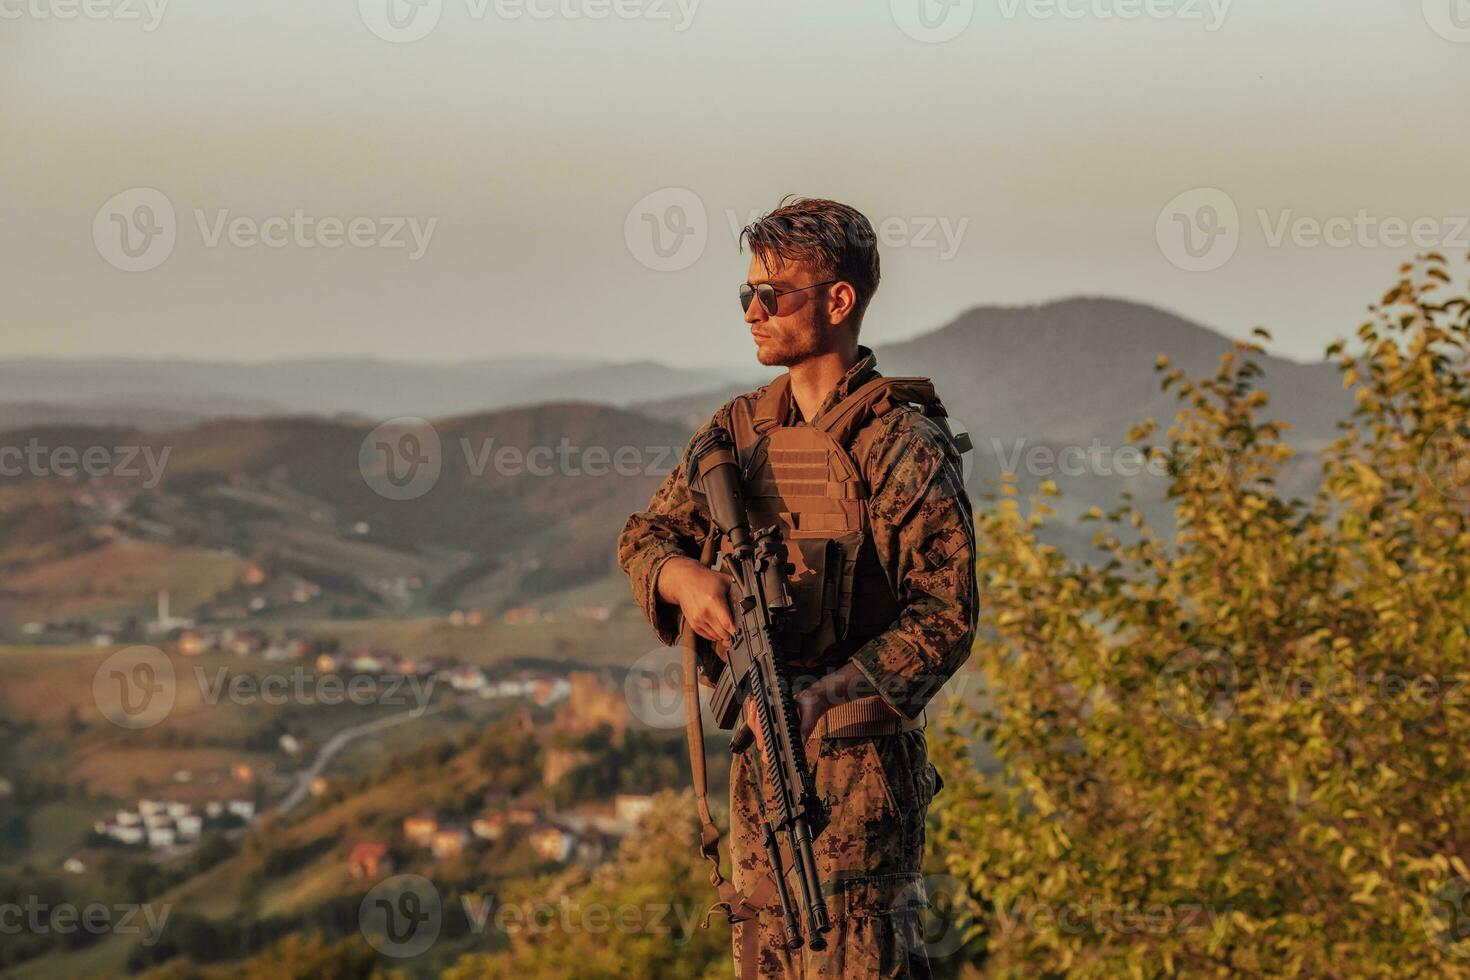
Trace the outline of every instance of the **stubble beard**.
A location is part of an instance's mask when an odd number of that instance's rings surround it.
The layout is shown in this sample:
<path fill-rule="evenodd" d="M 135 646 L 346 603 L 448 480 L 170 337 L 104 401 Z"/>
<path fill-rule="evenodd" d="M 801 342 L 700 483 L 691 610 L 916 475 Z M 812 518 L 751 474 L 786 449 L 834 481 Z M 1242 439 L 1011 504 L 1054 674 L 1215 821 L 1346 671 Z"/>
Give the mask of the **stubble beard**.
<path fill-rule="evenodd" d="M 827 333 L 827 325 L 820 321 L 825 318 L 814 311 L 812 317 L 814 329 L 804 330 L 796 337 L 771 334 L 771 343 L 757 349 L 757 360 L 761 365 L 789 367 L 826 352 L 822 342 Z"/>

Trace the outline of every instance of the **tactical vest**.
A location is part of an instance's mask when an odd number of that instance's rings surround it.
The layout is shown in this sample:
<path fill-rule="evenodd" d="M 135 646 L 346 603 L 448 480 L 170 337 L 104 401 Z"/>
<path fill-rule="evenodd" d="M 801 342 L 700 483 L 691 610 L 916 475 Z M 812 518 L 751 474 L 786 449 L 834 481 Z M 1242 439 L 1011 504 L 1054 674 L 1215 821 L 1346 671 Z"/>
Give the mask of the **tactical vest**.
<path fill-rule="evenodd" d="M 866 642 L 889 627 L 902 608 L 875 549 L 868 510 L 869 486 L 864 473 L 872 447 L 884 428 L 878 421 L 898 407 L 911 404 L 937 423 L 959 453 L 968 448 L 968 437 L 951 435 L 946 412 L 929 378 L 875 376 L 807 424 L 784 425 L 789 414 L 790 378 L 785 373 L 759 392 L 738 397 L 730 406 L 730 428 L 742 470 L 742 491 L 753 530 L 779 522 L 786 537 L 792 597 L 794 601 L 792 667 L 818 670 L 840 665 Z"/>

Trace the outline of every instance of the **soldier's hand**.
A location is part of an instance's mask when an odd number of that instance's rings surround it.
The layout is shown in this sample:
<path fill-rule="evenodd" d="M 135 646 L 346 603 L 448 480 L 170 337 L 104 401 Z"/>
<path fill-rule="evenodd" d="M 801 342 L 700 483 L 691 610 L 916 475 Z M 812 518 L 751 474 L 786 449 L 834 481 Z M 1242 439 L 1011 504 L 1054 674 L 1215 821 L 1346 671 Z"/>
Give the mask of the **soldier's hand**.
<path fill-rule="evenodd" d="M 734 580 L 729 574 L 713 570 L 692 559 L 676 556 L 666 562 L 659 571 L 656 587 L 660 597 L 679 606 L 684 618 L 699 636 L 712 641 L 729 642 L 736 629 L 730 606 L 736 600 Z"/>

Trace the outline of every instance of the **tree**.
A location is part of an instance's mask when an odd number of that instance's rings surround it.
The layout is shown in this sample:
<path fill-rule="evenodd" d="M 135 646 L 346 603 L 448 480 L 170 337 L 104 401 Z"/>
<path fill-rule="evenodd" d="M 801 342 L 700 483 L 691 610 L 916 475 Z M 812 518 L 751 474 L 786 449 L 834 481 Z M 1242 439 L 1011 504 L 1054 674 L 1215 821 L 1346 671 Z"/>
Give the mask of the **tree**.
<path fill-rule="evenodd" d="M 444 974 L 446 980 L 526 980 L 568 977 L 614 980 L 636 977 L 728 978 L 731 967 L 730 931 L 722 914 L 713 915 L 708 930 L 698 925 L 714 897 L 704 859 L 698 854 L 699 826 L 692 792 L 658 794 L 653 810 L 624 841 L 615 859 L 589 872 L 581 869 L 531 883 L 497 899 L 489 929 L 504 925 L 510 944 L 507 952 L 467 955 Z"/>
<path fill-rule="evenodd" d="M 1467 675 L 1470 613 L 1470 305 L 1438 254 L 1407 263 L 1359 333 L 1359 352 L 1329 347 L 1358 403 L 1339 440 L 1322 452 L 1320 488 L 1307 500 L 1280 498 L 1274 479 L 1293 457 L 1279 422 L 1264 420 L 1255 342 L 1237 344 L 1214 376 L 1190 381 L 1161 358 L 1160 369 L 1185 404 L 1159 452 L 1167 462 L 1177 531 L 1172 541 L 1156 538 L 1129 500 L 1107 514 L 1093 509 L 1102 563 L 1075 562 L 1036 539 L 1056 488 L 1046 485 L 1024 513 L 1013 484 L 976 520 L 983 618 L 974 660 L 985 687 L 985 705 L 955 711 L 935 752 L 951 786 L 938 799 L 937 832 L 950 871 L 968 887 L 985 950 L 982 967 L 995 975 L 1156 976 L 1470 976 L 1470 867 Z M 993 749 L 1000 771 L 987 773 L 965 763 L 981 740 Z M 1146 422 L 1130 438 L 1144 445 L 1155 430 Z"/>

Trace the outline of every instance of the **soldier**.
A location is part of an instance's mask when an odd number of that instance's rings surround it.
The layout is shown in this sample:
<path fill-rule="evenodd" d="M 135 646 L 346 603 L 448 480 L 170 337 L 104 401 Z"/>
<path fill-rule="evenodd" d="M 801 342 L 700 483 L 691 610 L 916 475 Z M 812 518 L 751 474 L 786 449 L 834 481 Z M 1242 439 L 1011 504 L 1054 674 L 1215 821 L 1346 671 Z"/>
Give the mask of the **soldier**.
<path fill-rule="evenodd" d="M 879 260 L 872 226 L 859 211 L 826 199 L 789 199 L 741 232 L 752 256 L 740 296 L 761 364 L 788 368 L 774 382 L 722 405 L 705 427 L 721 426 L 734 435 L 752 527 L 779 520 L 787 536 L 800 647 L 789 654 L 793 688 L 818 794 L 829 807 L 830 821 L 815 842 L 818 875 L 833 924 L 825 950 L 787 949 L 778 903 L 762 881 L 771 874 L 759 834 L 762 769 L 750 751 L 735 757 L 730 778 L 731 863 L 738 902 L 731 902 L 737 974 L 742 977 L 927 977 L 929 972 L 918 914 L 927 904 L 920 872 L 927 806 L 942 783 L 926 756 L 924 706 L 968 656 L 975 624 L 974 527 L 957 448 L 932 387 L 923 379 L 880 379 L 872 351 L 857 343 L 863 316 L 879 282 Z M 663 643 L 699 638 L 702 682 L 710 683 L 733 633 L 730 577 L 695 559 L 710 534 L 681 466 L 665 480 L 645 511 L 631 516 L 621 534 L 617 554 L 639 604 Z M 694 772 L 706 821 L 706 857 L 718 852 L 703 795 L 702 750 Z"/>

